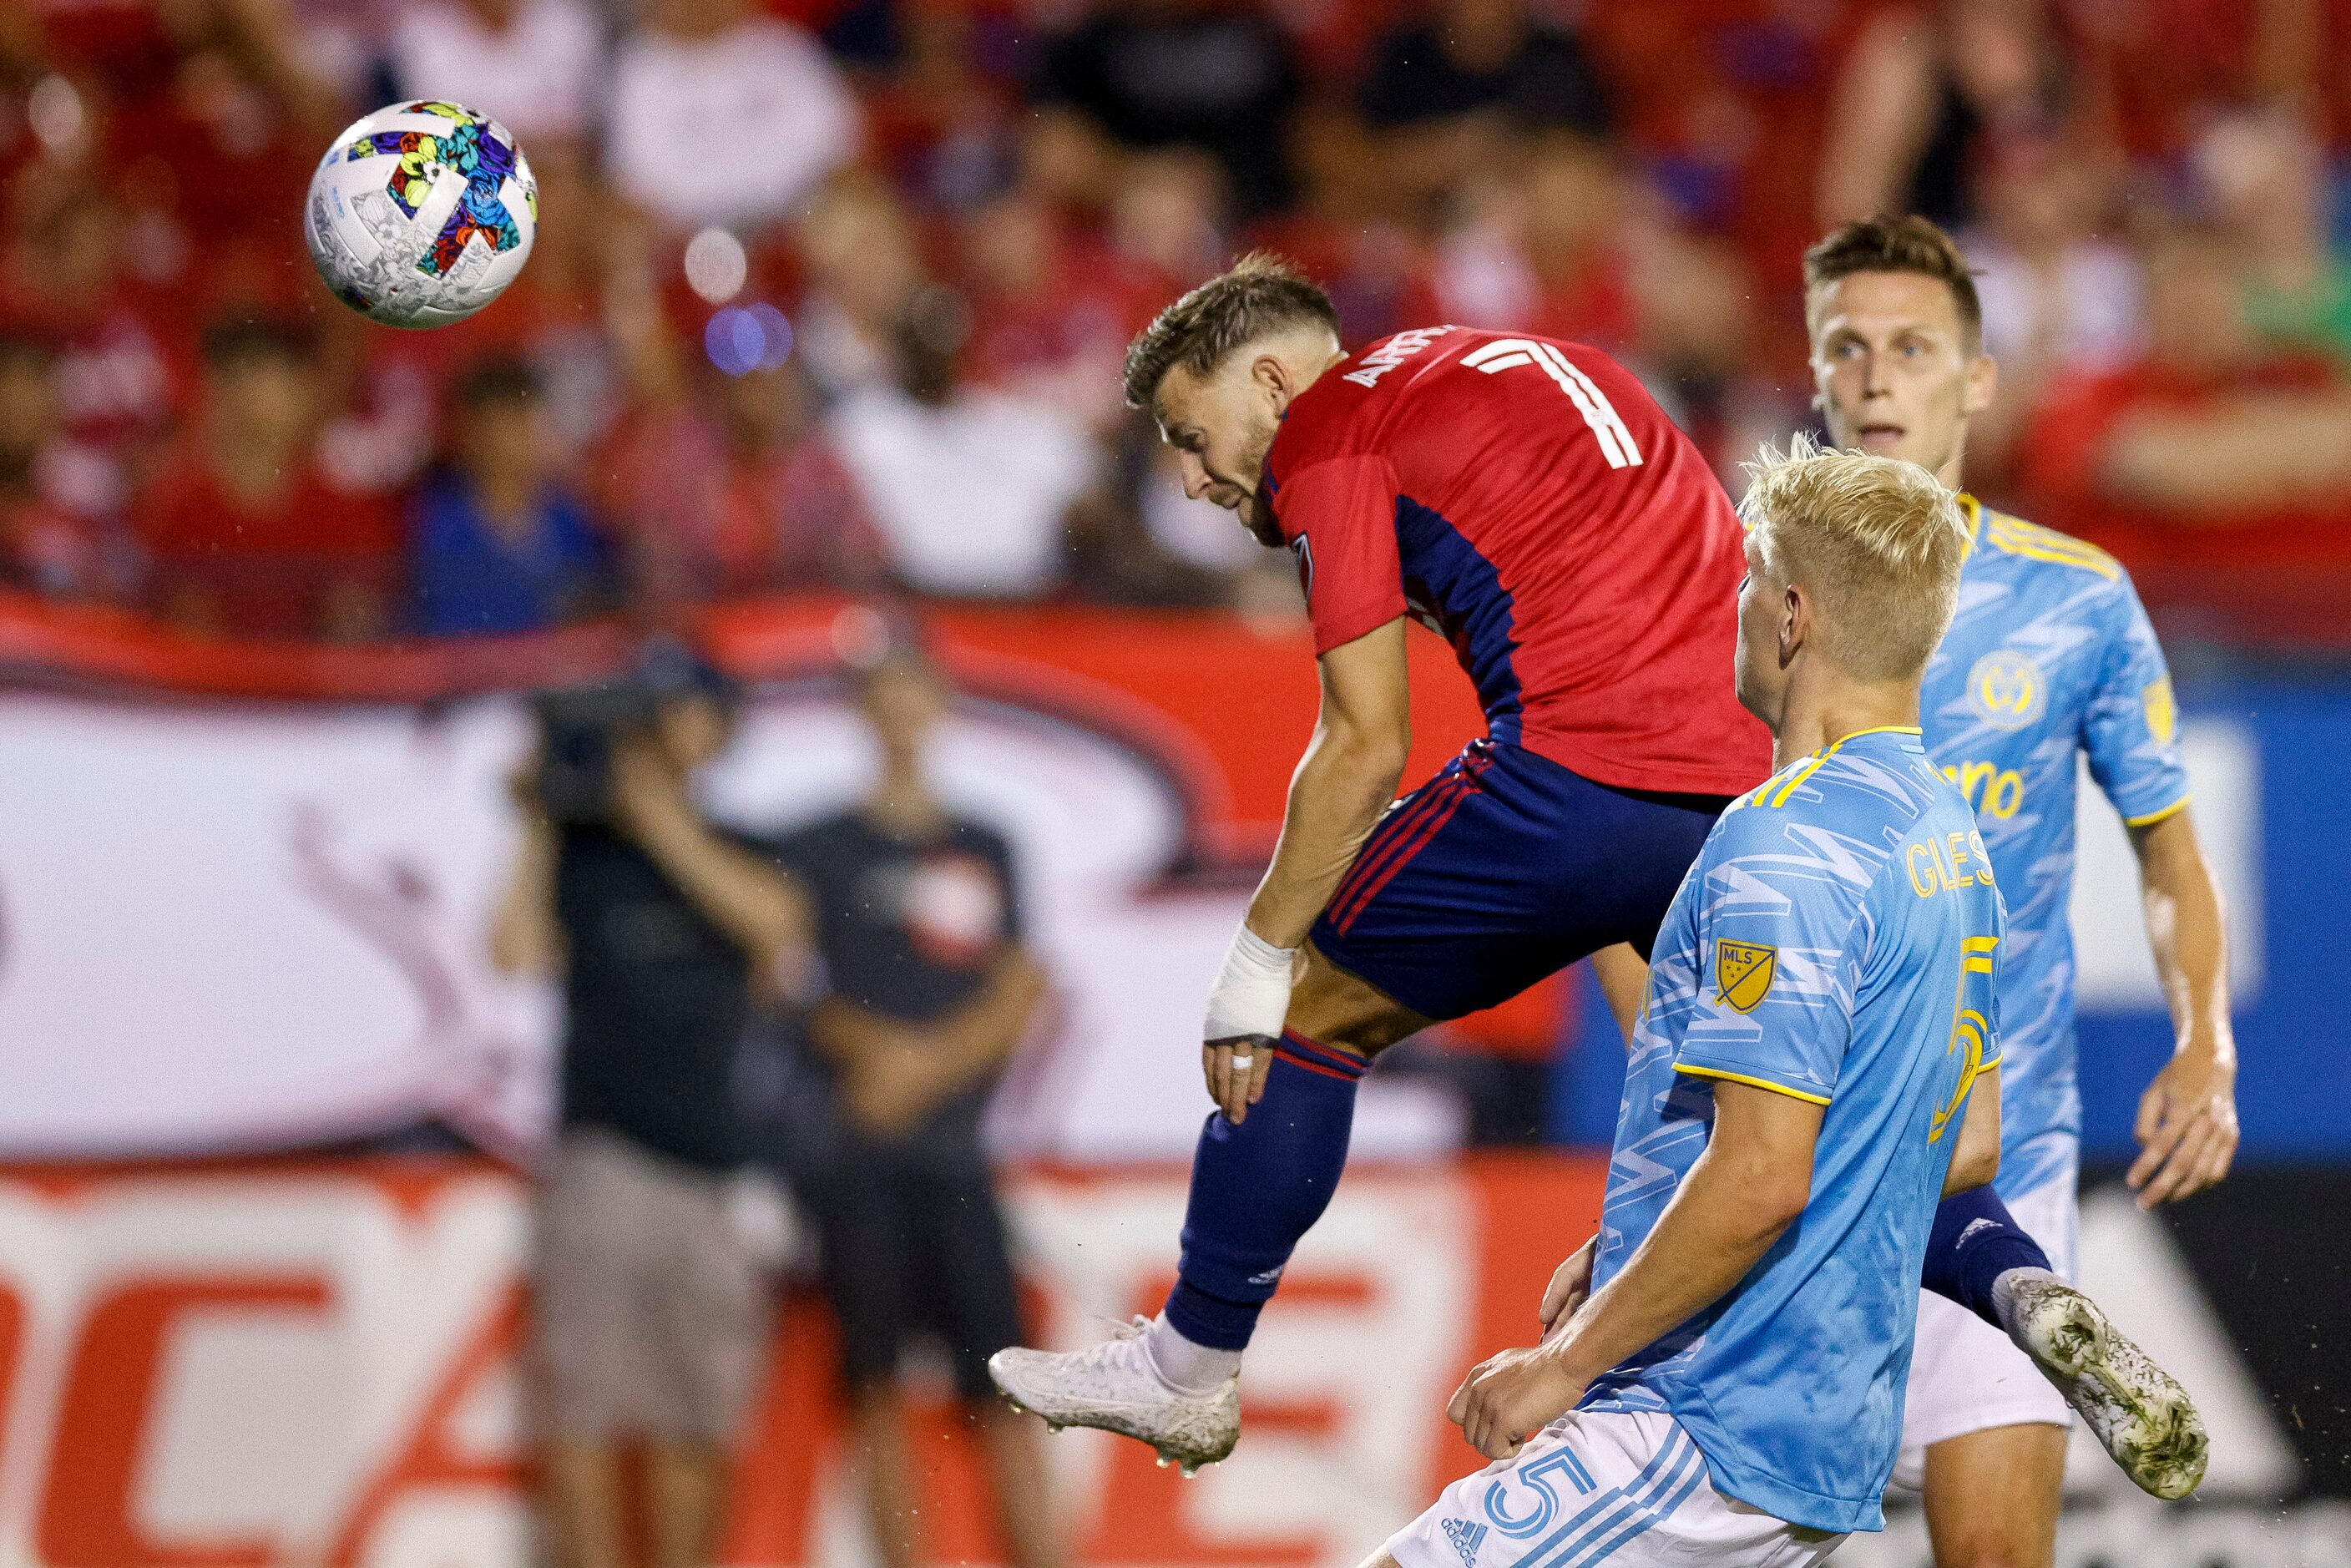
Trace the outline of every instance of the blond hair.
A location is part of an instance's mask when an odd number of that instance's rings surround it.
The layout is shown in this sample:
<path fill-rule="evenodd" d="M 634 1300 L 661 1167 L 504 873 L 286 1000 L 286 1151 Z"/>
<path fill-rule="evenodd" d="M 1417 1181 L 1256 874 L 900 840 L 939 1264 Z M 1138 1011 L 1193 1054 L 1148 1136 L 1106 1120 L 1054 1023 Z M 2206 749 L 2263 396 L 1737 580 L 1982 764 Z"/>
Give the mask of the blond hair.
<path fill-rule="evenodd" d="M 1166 374 L 1180 365 L 1196 377 L 1211 375 L 1231 354 L 1249 343 L 1301 326 L 1318 326 L 1339 337 L 1338 316 L 1327 295 L 1285 259 L 1266 251 L 1244 256 L 1227 271 L 1196 287 L 1164 309 L 1131 344 L 1123 369 L 1123 392 L 1130 406 L 1149 410 Z"/>
<path fill-rule="evenodd" d="M 1817 600 L 1823 651 L 1841 668 L 1862 680 L 1886 681 L 1916 677 L 1924 668 L 1957 609 L 1959 572 L 1970 544 L 1969 530 L 1953 495 L 1923 468 L 1907 462 L 1858 452 L 1823 448 L 1799 434 L 1784 457 L 1767 446 L 1757 463 L 1746 465 L 1752 479 L 1741 506 L 1767 572 L 1780 581 L 1805 589 Z"/>

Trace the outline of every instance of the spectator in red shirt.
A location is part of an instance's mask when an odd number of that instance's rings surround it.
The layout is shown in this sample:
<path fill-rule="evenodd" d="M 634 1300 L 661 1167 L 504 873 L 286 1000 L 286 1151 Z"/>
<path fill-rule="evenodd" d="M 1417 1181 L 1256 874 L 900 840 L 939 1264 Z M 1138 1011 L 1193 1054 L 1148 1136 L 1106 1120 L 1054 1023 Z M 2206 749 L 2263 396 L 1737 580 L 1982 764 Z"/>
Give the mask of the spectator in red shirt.
<path fill-rule="evenodd" d="M 890 575 L 888 549 L 861 492 L 820 426 L 817 395 L 797 357 L 730 377 L 705 364 L 689 365 L 660 317 L 647 310 L 619 312 L 636 408 L 605 451 L 606 507 L 624 537 L 634 592 L 655 604 L 826 589 L 865 592 L 885 586 Z"/>
<path fill-rule="evenodd" d="M 1042 194 L 1025 185 L 1004 193 L 973 214 L 961 229 L 961 267 L 971 295 L 974 325 L 965 357 L 974 381 L 1049 402 L 1100 429 L 1125 415 L 1117 383 L 1128 340 L 1153 308 L 1140 301 L 1165 298 L 1146 273 L 1098 245 L 1080 242 Z"/>
<path fill-rule="evenodd" d="M 397 579 L 401 538 L 396 514 L 381 498 L 339 491 L 319 472 L 314 449 L 321 401 L 314 346 L 306 333 L 266 321 L 239 321 L 218 326 L 204 336 L 202 411 L 191 438 L 143 495 L 136 509 L 137 527 L 150 559 L 149 601 L 160 612 L 191 630 L 214 634 L 350 639 L 378 634 L 386 627 Z"/>
<path fill-rule="evenodd" d="M 1437 319 L 1437 312 L 1422 273 L 1421 244 L 1396 211 L 1394 162 L 1381 152 L 1383 144 L 1348 105 L 1328 100 L 1309 105 L 1301 113 L 1290 141 L 1301 197 L 1289 211 L 1256 225 L 1244 249 L 1265 249 L 1294 257 L 1323 287 L 1340 314 L 1343 342 L 1351 348 Z"/>
<path fill-rule="evenodd" d="M 126 595 L 131 578 L 131 555 L 118 533 L 81 503 L 89 486 L 76 482 L 77 453 L 62 440 L 53 352 L 44 344 L 26 336 L 0 336 L 0 585 L 61 600 L 115 600 Z"/>
<path fill-rule="evenodd" d="M 1625 188 L 1617 155 L 1609 146 L 1568 132 L 1554 132 L 1531 143 L 1515 177 L 1490 188 L 1472 220 L 1440 245 L 1431 276 L 1439 320 L 1483 328 L 1521 329 L 1623 352 L 1635 335 L 1635 304 L 1623 243 Z"/>
<path fill-rule="evenodd" d="M 2022 474 L 2037 516 L 2106 545 L 2129 564 L 2150 607 L 2185 606 L 2240 634 L 2268 642 L 2310 634 L 2342 641 L 2340 600 L 2351 572 L 2351 379 L 2326 359 L 2266 351 L 2241 313 L 2239 256 L 2218 233 L 2189 229 L 2168 236 L 2156 251 L 2149 272 L 2148 350 L 2119 371 L 2069 379 L 2053 386 L 2033 419 Z"/>
<path fill-rule="evenodd" d="M 122 264 L 129 247 L 121 214 L 110 193 L 92 181 L 68 176 L 27 181 L 18 191 L 9 242 L 0 259 L 0 324 L 40 337 L 56 350 L 55 385 L 63 434 L 96 464 L 91 476 L 109 486 L 103 505 L 114 510 L 139 479 L 170 426 L 184 374 L 174 348 L 184 350 L 164 302 L 127 277 Z"/>

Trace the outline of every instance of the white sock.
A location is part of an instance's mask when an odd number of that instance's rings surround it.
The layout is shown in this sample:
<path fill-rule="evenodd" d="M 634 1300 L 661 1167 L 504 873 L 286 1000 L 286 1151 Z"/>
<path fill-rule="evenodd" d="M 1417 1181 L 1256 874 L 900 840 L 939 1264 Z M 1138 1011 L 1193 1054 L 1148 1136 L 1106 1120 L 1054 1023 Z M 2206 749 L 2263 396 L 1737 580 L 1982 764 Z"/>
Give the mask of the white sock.
<path fill-rule="evenodd" d="M 1238 1374 L 1243 1353 L 1201 1345 L 1186 1338 L 1168 1322 L 1164 1312 L 1154 1319 L 1144 1337 L 1145 1352 L 1161 1382 L 1180 1394 L 1196 1395 L 1211 1394 Z"/>
<path fill-rule="evenodd" d="M 1996 1278 L 1992 1286 L 1993 1305 L 2004 1327 L 2013 1335 L 2015 1332 L 2013 1304 L 2015 1292 L 2020 1285 L 2039 1281 L 2063 1283 L 2062 1280 L 2050 1270 L 2033 1267 L 2018 1267 L 2004 1271 Z"/>

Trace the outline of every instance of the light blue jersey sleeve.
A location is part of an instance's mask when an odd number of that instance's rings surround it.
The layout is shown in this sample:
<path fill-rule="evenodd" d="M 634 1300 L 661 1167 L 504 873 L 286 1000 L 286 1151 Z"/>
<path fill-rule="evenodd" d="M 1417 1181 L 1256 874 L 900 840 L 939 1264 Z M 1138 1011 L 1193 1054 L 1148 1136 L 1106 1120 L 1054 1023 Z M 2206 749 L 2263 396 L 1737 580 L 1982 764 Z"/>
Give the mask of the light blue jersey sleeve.
<path fill-rule="evenodd" d="M 2120 579 L 2112 606 L 2106 653 L 2097 688 L 2091 694 L 2083 720 L 2083 743 L 2092 775 L 2127 823 L 2145 826 L 2186 805 L 2189 788 L 2177 744 L 2177 713 L 2166 662 L 2153 628 L 2126 575 Z"/>
<path fill-rule="evenodd" d="M 1871 872 L 1831 830 L 1792 820 L 1761 800 L 1723 824 L 1723 841 L 1707 865 L 1698 936 L 1704 974 L 1675 1063 L 1680 1074 L 1747 1083 L 1826 1106 L 1834 1093 L 1852 1033 L 1855 999 L 1867 946 L 1868 923 L 1864 917 Z"/>

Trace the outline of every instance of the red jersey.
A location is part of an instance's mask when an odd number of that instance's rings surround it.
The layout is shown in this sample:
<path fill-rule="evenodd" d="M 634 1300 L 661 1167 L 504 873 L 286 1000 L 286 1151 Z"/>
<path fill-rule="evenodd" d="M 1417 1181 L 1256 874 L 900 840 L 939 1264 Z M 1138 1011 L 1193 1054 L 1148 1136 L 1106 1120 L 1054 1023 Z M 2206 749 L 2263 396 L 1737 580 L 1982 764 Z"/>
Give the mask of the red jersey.
<path fill-rule="evenodd" d="M 1736 595 L 1744 570 L 1742 528 L 1699 453 L 1626 371 L 1592 348 L 1521 335 L 1440 327 L 1400 332 L 1342 361 L 1294 402 L 1267 458 L 1263 484 L 1275 518 L 1299 560 L 1319 654 L 1409 612 L 1446 636 L 1478 690 L 1493 739 L 1518 744 L 1604 786 L 1729 796 L 1751 788 L 1771 771 L 1771 737 L 1735 700 Z"/>

